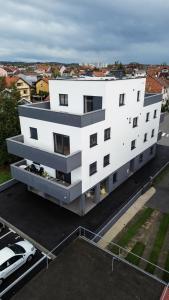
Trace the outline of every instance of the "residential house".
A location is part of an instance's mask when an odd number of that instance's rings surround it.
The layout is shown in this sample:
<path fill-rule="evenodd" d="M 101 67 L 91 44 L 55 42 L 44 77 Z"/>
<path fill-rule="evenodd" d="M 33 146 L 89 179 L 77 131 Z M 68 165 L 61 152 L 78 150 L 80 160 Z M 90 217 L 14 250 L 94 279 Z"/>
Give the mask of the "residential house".
<path fill-rule="evenodd" d="M 49 85 L 48 80 L 49 82 L 48 78 L 43 78 L 39 79 L 36 83 L 36 93 L 39 94 L 41 92 L 45 93 L 46 95 L 49 91 Z"/>

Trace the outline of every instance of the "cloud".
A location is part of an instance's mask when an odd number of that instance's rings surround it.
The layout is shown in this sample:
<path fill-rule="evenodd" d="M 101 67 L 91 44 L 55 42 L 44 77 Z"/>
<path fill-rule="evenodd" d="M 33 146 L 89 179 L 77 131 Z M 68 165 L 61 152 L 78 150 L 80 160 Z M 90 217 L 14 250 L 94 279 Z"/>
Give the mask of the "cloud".
<path fill-rule="evenodd" d="M 124 62 L 135 61 L 146 63 L 160 63 L 164 61 L 169 62 L 169 47 L 168 30 L 167 26 L 168 20 L 169 2 L 166 0 L 156 1 L 158 0 L 103 0 L 40 0 L 0 0 L 1 13 L 0 22 L 0 60 L 23 60 L 32 61 L 37 60 L 48 61 L 83 62 L 102 61 L 111 63 L 118 59 Z"/>

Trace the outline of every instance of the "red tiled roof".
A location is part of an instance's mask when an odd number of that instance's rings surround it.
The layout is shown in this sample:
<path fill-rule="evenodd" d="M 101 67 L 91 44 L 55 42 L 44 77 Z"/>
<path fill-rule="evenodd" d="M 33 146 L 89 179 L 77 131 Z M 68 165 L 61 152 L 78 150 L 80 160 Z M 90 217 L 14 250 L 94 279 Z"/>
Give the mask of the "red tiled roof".
<path fill-rule="evenodd" d="M 7 76 L 6 78 L 5 76 L 5 85 L 7 88 L 11 88 L 16 82 L 19 78 L 20 77 L 11 77 Z"/>

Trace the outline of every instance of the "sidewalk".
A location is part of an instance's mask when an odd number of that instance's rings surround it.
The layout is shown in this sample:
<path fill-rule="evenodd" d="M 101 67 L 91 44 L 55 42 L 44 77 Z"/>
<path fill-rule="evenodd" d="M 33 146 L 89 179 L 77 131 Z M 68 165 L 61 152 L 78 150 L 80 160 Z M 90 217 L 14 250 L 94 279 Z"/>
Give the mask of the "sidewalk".
<path fill-rule="evenodd" d="M 150 199 L 156 192 L 156 189 L 153 187 L 151 187 L 148 191 L 137 199 L 134 203 L 120 218 L 108 231 L 98 243 L 98 245 L 102 248 L 106 248 L 111 241 L 116 237 L 137 213 Z"/>

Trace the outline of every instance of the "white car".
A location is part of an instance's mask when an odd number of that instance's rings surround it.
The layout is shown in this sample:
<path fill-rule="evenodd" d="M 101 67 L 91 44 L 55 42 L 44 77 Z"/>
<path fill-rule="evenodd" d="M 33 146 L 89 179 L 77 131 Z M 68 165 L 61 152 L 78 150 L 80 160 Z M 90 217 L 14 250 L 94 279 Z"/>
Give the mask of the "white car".
<path fill-rule="evenodd" d="M 24 240 L 11 245 L 9 245 L 1 250 L 0 251 L 0 285 L 2 284 L 5 278 L 6 278 L 14 272 L 24 264 L 31 261 L 36 252 L 36 248 L 29 242 L 25 240 Z"/>

